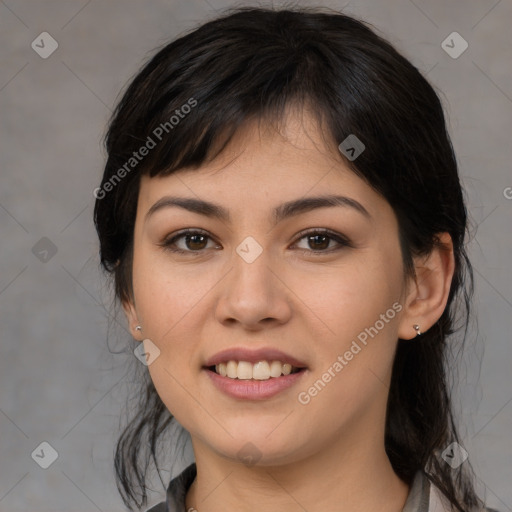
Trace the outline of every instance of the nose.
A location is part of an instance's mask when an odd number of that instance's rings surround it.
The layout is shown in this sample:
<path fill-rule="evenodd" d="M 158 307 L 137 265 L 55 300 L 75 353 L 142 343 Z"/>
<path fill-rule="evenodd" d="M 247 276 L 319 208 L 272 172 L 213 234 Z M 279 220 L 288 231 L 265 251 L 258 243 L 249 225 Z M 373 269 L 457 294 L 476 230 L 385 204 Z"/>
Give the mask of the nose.
<path fill-rule="evenodd" d="M 289 321 L 292 312 L 291 301 L 291 293 L 279 275 L 278 265 L 272 265 L 272 261 L 267 255 L 267 251 L 263 250 L 262 254 L 250 264 L 235 252 L 233 256 L 233 268 L 221 282 L 222 286 L 216 308 L 215 315 L 217 320 L 226 326 L 237 324 L 249 331 L 257 331 L 273 325 L 281 325 Z"/>

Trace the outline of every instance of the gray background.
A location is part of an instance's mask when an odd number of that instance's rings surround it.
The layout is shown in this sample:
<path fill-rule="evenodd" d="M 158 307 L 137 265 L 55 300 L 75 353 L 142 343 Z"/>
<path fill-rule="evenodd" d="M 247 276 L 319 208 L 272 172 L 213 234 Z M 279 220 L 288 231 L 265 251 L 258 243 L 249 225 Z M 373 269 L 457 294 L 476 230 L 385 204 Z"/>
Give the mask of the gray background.
<path fill-rule="evenodd" d="M 127 369 L 133 360 L 123 318 L 109 319 L 110 294 L 98 271 L 97 241 L 92 222 L 93 190 L 99 184 L 104 158 L 101 140 L 108 117 L 121 89 L 158 45 L 215 15 L 216 11 L 235 3 L 219 0 L 168 1 L 0 0 L 0 107 L 1 111 L 0 210 L 1 241 L 0 259 L 0 511 L 124 511 L 113 480 L 112 455 L 127 392 L 135 393 Z M 442 95 L 473 222 L 470 252 L 475 268 L 478 323 L 474 323 L 457 388 L 457 410 L 464 424 L 463 442 L 478 476 L 478 489 L 487 496 L 487 503 L 503 511 L 512 511 L 512 394 L 511 361 L 512 302 L 510 262 L 512 207 L 512 176 L 510 171 L 512 119 L 511 29 L 512 4 L 510 0 L 435 1 L 369 0 L 348 3 L 327 1 L 320 4 L 360 16 L 374 25 L 426 74 Z M 30 46 L 42 31 L 48 31 L 60 46 L 48 59 L 42 59 Z M 58 459 L 46 470 L 35 463 L 30 454 L 45 440 L 58 451 Z M 454 60 L 441 47 L 442 41 L 455 30 L 470 44 L 462 55 Z M 164 488 L 155 477 L 151 504 L 164 498 Z M 51 240 L 58 252 L 41 253 L 49 243 L 34 247 L 43 236 Z M 190 452 L 163 476 L 169 478 L 190 460 Z"/>

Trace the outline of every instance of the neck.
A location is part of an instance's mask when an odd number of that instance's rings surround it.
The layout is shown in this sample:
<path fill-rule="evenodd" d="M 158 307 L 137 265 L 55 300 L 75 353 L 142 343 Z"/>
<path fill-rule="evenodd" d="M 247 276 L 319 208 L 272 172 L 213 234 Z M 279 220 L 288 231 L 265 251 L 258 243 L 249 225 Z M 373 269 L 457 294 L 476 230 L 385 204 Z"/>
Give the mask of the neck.
<path fill-rule="evenodd" d="M 243 464 L 214 455 L 196 439 L 193 443 L 196 456 L 197 476 L 186 497 L 186 510 L 192 508 L 200 512 L 223 512 L 227 510 L 238 510 L 242 511 L 263 510 L 270 512 L 295 512 L 299 510 L 337 510 L 345 512 L 361 512 L 369 510 L 379 510 L 383 512 L 401 512 L 410 489 L 394 472 L 384 449 L 383 439 L 375 436 L 370 440 L 368 435 L 347 437 L 340 434 L 338 441 L 323 452 L 318 452 L 286 464 L 247 467 Z"/>

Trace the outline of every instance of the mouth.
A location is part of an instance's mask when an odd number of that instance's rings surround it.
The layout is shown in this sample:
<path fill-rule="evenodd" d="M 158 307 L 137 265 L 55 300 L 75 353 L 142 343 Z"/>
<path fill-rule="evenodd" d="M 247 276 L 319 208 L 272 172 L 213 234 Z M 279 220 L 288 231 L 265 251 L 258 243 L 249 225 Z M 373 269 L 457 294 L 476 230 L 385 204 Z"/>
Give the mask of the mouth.
<path fill-rule="evenodd" d="M 204 367 L 205 369 L 223 377 L 235 380 L 247 380 L 264 381 L 302 372 L 307 368 L 304 367 L 298 367 L 286 362 L 284 363 L 278 360 L 272 360 L 270 361 L 264 360 L 253 363 L 246 361 L 229 360 L 215 365 Z"/>
<path fill-rule="evenodd" d="M 308 368 L 295 366 L 290 363 L 284 363 L 277 359 L 265 360 L 257 360 L 253 363 L 248 361 L 231 359 L 225 362 L 221 360 L 217 364 L 204 366 L 203 369 L 214 387 L 225 395 L 237 400 L 252 401 L 268 400 L 297 385 L 308 372 Z"/>

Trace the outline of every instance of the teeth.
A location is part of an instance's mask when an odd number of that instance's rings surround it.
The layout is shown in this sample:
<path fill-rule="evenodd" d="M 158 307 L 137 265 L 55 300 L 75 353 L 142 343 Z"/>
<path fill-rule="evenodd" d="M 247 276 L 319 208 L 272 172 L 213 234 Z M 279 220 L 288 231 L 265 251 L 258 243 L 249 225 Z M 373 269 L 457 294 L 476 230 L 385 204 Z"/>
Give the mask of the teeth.
<path fill-rule="evenodd" d="M 281 376 L 282 370 L 282 364 L 278 361 L 273 361 L 270 365 L 270 370 L 269 368 L 270 376 L 273 377 L 277 377 Z"/>
<path fill-rule="evenodd" d="M 248 380 L 253 378 L 253 372 L 252 363 L 242 361 L 238 363 L 237 371 L 237 375 L 238 379 L 244 380 Z"/>
<path fill-rule="evenodd" d="M 226 376 L 230 378 L 237 378 L 237 370 L 238 364 L 234 361 L 229 361 L 226 366 Z"/>
<path fill-rule="evenodd" d="M 216 373 L 233 379 L 246 380 L 267 380 L 272 377 L 273 379 L 282 375 L 289 375 L 293 370 L 297 371 L 298 369 L 287 363 L 282 363 L 279 361 L 260 361 L 253 365 L 250 362 L 244 361 L 239 362 L 231 360 L 226 363 L 221 363 L 215 366 Z"/>
<path fill-rule="evenodd" d="M 226 363 L 221 363 L 217 365 L 216 366 L 216 372 L 220 374 L 222 376 L 227 376 L 227 372 Z"/>
<path fill-rule="evenodd" d="M 252 366 L 252 378 L 256 380 L 268 380 L 271 376 L 274 377 L 271 372 L 271 367 L 267 361 L 261 361 L 251 366 Z M 280 377 L 281 372 L 279 367 L 279 375 Z M 280 364 L 279 362 L 276 363 Z"/>

